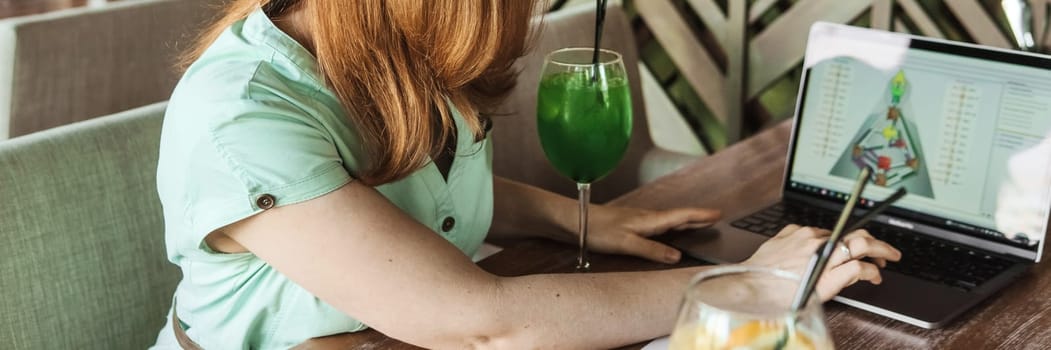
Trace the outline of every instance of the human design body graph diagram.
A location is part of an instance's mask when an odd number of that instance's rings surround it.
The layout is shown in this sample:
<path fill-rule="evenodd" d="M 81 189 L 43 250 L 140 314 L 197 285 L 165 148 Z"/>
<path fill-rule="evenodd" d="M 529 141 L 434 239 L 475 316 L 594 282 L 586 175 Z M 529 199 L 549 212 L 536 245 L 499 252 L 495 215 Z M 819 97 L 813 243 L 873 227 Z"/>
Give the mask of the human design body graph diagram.
<path fill-rule="evenodd" d="M 883 187 L 894 188 L 905 187 L 911 194 L 934 197 L 925 159 L 916 125 L 907 118 L 912 117 L 907 101 L 909 84 L 903 71 L 899 71 L 892 79 L 882 98 L 851 140 L 829 173 L 833 175 L 851 179 L 855 178 L 862 168 L 871 168 L 870 183 Z"/>

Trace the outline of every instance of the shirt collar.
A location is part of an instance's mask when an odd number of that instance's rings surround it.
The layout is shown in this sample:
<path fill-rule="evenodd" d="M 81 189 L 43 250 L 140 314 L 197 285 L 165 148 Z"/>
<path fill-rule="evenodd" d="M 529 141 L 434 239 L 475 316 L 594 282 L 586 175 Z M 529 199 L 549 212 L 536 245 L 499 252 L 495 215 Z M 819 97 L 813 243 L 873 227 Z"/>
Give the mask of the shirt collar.
<path fill-rule="evenodd" d="M 325 85 L 321 84 L 320 70 L 317 58 L 304 47 L 276 26 L 264 12 L 261 8 L 256 8 L 245 20 L 241 34 L 246 38 L 259 44 L 266 45 L 273 49 L 275 54 L 290 62 L 305 73 L 321 87 Z"/>

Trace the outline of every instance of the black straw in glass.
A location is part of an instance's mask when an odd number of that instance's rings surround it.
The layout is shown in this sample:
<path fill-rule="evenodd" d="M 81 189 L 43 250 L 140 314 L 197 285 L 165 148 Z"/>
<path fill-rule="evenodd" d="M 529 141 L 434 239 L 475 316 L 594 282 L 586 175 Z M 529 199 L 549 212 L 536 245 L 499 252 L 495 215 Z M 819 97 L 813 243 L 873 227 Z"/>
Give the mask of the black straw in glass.
<path fill-rule="evenodd" d="M 596 0 L 597 7 L 596 10 L 596 21 L 594 38 L 595 37 L 592 63 L 593 63 L 595 73 L 592 77 L 593 82 L 597 80 L 597 76 L 599 61 L 599 57 L 605 17 L 608 0 Z"/>

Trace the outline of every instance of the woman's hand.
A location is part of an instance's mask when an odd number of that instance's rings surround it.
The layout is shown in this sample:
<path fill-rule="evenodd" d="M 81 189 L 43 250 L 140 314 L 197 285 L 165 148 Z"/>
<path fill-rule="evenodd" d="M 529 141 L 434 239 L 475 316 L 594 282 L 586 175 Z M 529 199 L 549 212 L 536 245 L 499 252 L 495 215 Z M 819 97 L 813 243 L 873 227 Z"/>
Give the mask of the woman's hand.
<path fill-rule="evenodd" d="M 845 243 L 847 250 L 839 247 L 833 252 L 817 286 L 817 293 L 822 301 L 827 301 L 837 294 L 844 288 L 862 280 L 878 285 L 883 281 L 878 267 L 884 267 L 887 260 L 899 261 L 902 253 L 888 244 L 872 237 L 867 231 L 857 230 L 844 236 L 841 245 Z M 780 269 L 802 274 L 814 254 L 828 239 L 830 232 L 822 229 L 789 225 L 760 247 L 755 254 L 742 264 Z M 869 258 L 870 262 L 861 259 Z"/>
<path fill-rule="evenodd" d="M 676 249 L 650 239 L 650 237 L 664 233 L 670 230 L 693 229 L 711 226 L 721 217 L 721 212 L 717 210 L 696 208 L 683 208 L 660 211 L 621 207 L 592 205 L 589 224 L 588 246 L 596 252 L 637 256 L 654 261 L 672 264 L 680 261 L 681 253 Z"/>

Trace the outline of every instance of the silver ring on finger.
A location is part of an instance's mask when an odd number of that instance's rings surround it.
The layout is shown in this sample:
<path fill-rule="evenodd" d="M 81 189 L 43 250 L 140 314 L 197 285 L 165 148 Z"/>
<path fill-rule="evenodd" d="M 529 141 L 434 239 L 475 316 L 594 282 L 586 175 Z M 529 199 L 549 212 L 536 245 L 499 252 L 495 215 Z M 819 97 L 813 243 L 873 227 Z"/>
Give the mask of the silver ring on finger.
<path fill-rule="evenodd" d="M 838 245 L 839 249 L 847 256 L 847 261 L 852 260 L 854 259 L 852 254 L 847 244 L 841 241 Z"/>

